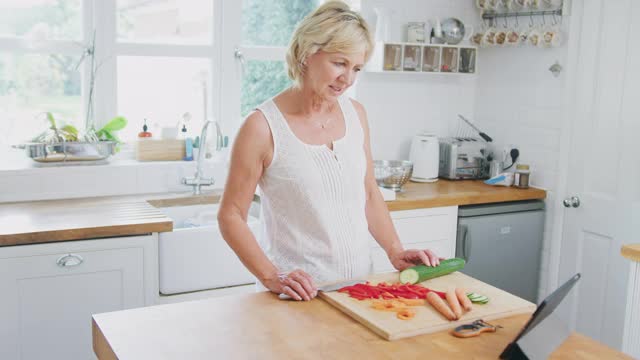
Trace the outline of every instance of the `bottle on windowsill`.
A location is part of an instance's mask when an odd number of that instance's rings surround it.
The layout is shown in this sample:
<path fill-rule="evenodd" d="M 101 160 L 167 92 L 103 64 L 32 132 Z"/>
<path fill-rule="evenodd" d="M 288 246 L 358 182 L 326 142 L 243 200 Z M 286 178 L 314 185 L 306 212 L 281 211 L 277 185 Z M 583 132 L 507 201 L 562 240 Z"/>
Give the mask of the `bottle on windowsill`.
<path fill-rule="evenodd" d="M 143 131 L 138 134 L 138 137 L 142 139 L 145 138 L 150 138 L 152 137 L 152 133 L 148 131 L 148 127 L 146 123 L 146 119 L 144 119 L 143 130 Z"/>

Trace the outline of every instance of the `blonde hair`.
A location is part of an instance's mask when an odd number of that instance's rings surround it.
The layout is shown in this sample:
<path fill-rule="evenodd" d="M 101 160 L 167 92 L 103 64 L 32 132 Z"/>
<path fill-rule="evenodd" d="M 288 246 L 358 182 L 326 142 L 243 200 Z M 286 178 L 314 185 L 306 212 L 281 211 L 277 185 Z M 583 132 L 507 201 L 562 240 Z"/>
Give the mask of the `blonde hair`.
<path fill-rule="evenodd" d="M 328 1 L 303 19 L 298 25 L 293 35 L 286 55 L 287 69 L 289 78 L 294 81 L 294 86 L 299 86 L 305 67 L 303 63 L 307 57 L 321 50 L 328 52 L 356 53 L 364 47 L 365 53 L 365 63 L 370 58 L 374 45 L 368 25 L 359 13 L 352 11 L 348 5 L 341 1 Z"/>

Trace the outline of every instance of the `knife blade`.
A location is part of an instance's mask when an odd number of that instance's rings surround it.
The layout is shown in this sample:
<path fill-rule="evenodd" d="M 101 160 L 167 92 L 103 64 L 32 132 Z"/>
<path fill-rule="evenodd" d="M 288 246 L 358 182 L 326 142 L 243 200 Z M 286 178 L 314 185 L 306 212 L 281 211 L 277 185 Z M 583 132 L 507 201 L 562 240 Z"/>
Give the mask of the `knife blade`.
<path fill-rule="evenodd" d="M 335 283 L 325 284 L 319 287 L 318 286 L 318 291 L 329 292 L 334 291 L 347 286 L 351 286 L 359 283 L 363 283 L 363 280 L 357 279 L 352 279 L 350 280 L 337 282 Z M 286 300 L 293 299 L 289 295 L 282 293 L 278 297 L 282 300 Z"/>

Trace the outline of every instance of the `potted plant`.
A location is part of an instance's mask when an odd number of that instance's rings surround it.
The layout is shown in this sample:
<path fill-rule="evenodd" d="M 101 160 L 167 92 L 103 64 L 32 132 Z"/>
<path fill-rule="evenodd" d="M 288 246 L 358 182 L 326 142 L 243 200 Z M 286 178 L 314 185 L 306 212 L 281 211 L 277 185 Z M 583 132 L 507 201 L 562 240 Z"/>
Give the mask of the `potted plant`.
<path fill-rule="evenodd" d="M 83 53 L 77 64 L 76 69 L 89 57 L 90 74 L 84 133 L 80 134 L 75 126 L 55 119 L 52 113 L 46 112 L 47 129 L 33 139 L 32 142 L 16 146 L 15 147 L 26 149 L 27 155 L 36 161 L 43 162 L 90 161 L 104 160 L 119 150 L 120 140 L 116 133 L 127 125 L 127 120 L 121 116 L 113 118 L 99 130 L 95 129 L 93 109 L 95 80 L 97 72 L 100 66 L 95 63 L 95 30 L 92 40 Z"/>

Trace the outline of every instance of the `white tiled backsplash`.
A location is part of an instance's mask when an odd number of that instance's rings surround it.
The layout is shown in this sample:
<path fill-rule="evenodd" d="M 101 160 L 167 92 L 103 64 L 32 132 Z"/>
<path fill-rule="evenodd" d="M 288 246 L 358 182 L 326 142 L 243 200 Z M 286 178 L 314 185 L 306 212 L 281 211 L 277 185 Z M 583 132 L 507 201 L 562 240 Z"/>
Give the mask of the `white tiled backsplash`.
<path fill-rule="evenodd" d="M 10 202 L 57 199 L 153 193 L 191 191 L 191 187 L 181 184 L 181 179 L 186 176 L 194 176 L 195 162 L 151 162 L 141 163 L 131 160 L 118 160 L 106 165 L 69 166 L 59 167 L 29 168 L 20 170 L 0 171 L 0 202 Z M 227 172 L 225 163 L 206 161 L 204 167 L 205 176 L 214 176 L 216 182 L 214 186 L 202 188 L 223 188 Z"/>

